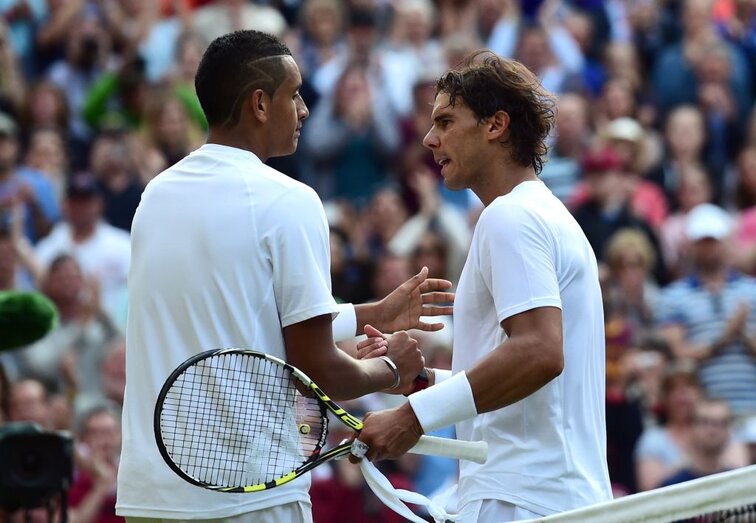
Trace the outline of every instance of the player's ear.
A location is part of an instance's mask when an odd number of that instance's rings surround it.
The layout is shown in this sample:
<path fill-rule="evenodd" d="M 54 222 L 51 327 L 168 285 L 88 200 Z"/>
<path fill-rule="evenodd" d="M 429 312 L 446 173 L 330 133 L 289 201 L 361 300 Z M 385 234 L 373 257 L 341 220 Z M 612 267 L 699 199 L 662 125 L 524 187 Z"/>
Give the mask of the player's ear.
<path fill-rule="evenodd" d="M 489 140 L 502 141 L 506 139 L 509 133 L 510 117 L 507 112 L 499 110 L 487 120 L 487 135 Z"/>
<path fill-rule="evenodd" d="M 266 122 L 269 116 L 270 104 L 271 101 L 269 96 L 261 89 L 256 89 L 248 96 L 247 103 L 249 108 L 255 119 L 261 122 Z"/>

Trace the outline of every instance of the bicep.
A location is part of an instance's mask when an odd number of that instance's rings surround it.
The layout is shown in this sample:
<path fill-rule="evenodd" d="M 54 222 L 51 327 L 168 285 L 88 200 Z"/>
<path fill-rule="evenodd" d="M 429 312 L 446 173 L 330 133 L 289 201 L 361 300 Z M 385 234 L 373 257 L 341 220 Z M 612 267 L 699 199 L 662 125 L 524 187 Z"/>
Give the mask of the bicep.
<path fill-rule="evenodd" d="M 501 326 L 509 338 L 514 340 L 519 339 L 530 340 L 534 346 L 542 348 L 540 355 L 563 365 L 563 347 L 562 312 L 560 308 L 547 306 L 534 308 L 507 318 L 501 322 Z"/>
<path fill-rule="evenodd" d="M 329 356 L 329 352 L 335 349 L 332 332 L 332 318 L 330 314 L 326 314 L 313 317 L 303 321 L 289 325 L 283 328 L 283 334 L 285 345 L 287 361 L 301 370 L 317 382 L 316 376 L 320 374 L 319 369 L 325 359 Z"/>

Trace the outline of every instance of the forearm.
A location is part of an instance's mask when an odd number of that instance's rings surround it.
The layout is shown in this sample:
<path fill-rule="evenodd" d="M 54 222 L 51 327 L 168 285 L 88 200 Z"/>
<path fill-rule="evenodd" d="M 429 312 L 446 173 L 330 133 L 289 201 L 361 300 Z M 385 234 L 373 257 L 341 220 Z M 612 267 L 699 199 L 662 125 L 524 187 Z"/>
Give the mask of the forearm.
<path fill-rule="evenodd" d="M 358 360 L 335 347 L 326 356 L 308 365 L 297 365 L 294 361 L 290 362 L 308 375 L 329 397 L 337 401 L 357 398 L 367 394 L 390 388 L 394 382 L 394 374 L 384 360 L 380 359 Z"/>

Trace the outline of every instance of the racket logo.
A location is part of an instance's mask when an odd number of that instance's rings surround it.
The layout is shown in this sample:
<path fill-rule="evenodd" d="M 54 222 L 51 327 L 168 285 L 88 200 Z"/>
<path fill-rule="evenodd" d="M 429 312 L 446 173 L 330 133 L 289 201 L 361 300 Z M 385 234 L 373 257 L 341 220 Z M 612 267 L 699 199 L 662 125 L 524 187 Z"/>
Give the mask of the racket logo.
<path fill-rule="evenodd" d="M 355 431 L 361 431 L 364 425 L 361 420 L 350 415 L 335 403 L 313 382 L 310 382 L 309 387 L 313 392 L 326 406 L 332 413 L 339 417 L 339 419 Z"/>

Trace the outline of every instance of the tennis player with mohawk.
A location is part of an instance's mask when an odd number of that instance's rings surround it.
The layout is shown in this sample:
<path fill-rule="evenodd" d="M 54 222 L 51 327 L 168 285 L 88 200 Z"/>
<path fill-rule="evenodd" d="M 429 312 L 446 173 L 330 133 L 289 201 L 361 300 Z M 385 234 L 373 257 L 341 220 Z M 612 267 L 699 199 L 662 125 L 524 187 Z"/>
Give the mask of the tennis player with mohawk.
<path fill-rule="evenodd" d="M 606 461 L 604 341 L 603 310 L 595 256 L 583 232 L 564 206 L 538 178 L 546 151 L 545 140 L 553 124 L 553 97 L 544 90 L 535 76 L 521 64 L 483 51 L 471 55 L 459 69 L 448 72 L 438 81 L 431 128 L 423 141 L 441 167 L 445 185 L 451 189 L 471 188 L 484 204 L 455 296 L 452 373 L 429 370 L 431 387 L 411 395 L 408 402 L 395 409 L 368 414 L 358 440 L 367 445 L 367 459 L 396 458 L 413 446 L 420 435 L 455 423 L 458 439 L 487 441 L 490 449 L 486 464 L 461 462 L 456 505 L 446 509 L 459 514 L 458 523 L 497 523 L 534 518 L 612 499 Z"/>
<path fill-rule="evenodd" d="M 444 280 L 428 279 L 425 268 L 377 304 L 338 307 L 331 294 L 328 227 L 323 207 L 314 190 L 264 165 L 268 158 L 294 153 L 308 110 L 299 94 L 302 78 L 288 48 L 272 36 L 253 31 L 237 31 L 214 40 L 205 52 L 195 77 L 196 92 L 210 126 L 207 143 L 152 180 L 145 190 L 133 222 L 127 336 L 126 389 L 123 420 L 123 451 L 119 470 L 117 512 L 132 523 L 183 520 L 270 523 L 311 523 L 308 476 L 252 496 L 215 492 L 191 485 L 172 472 L 159 454 L 152 425 L 156 399 L 164 381 L 181 362 L 204 350 L 232 347 L 255 349 L 289 361 L 316 381 L 334 399 L 348 399 L 381 390 L 408 392 L 424 364 L 416 343 L 403 329 L 438 330 L 442 324 L 420 322 L 420 315 L 449 314 L 450 308 L 423 305 L 450 301 L 454 296 L 443 291 L 452 285 Z M 396 334 L 387 339 L 385 358 L 360 360 L 337 349 L 333 340 L 361 333 L 367 323 Z"/>

